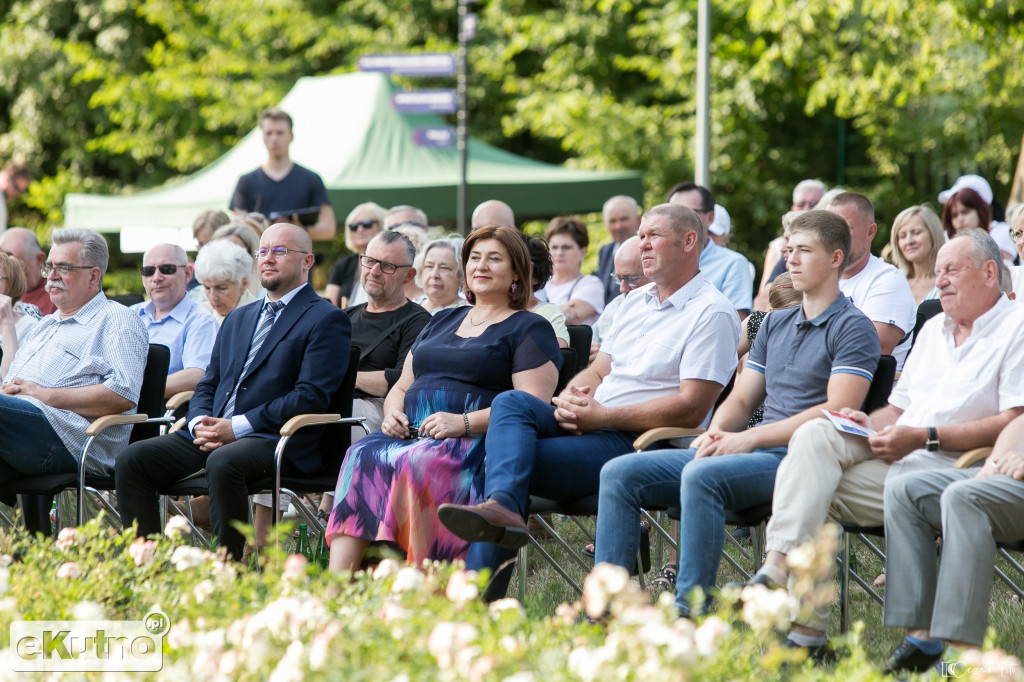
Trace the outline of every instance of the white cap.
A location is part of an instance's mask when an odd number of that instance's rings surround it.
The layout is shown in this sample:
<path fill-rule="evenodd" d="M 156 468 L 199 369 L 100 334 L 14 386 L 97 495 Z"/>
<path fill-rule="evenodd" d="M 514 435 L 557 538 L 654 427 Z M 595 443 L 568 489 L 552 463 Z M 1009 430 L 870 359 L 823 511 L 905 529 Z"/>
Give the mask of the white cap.
<path fill-rule="evenodd" d="M 716 204 L 714 206 L 714 219 L 708 228 L 711 233 L 717 236 L 723 236 L 730 233 L 731 225 L 731 219 L 729 214 L 723 206 Z"/>
<path fill-rule="evenodd" d="M 971 189 L 977 193 L 987 204 L 991 205 L 993 200 L 993 192 L 988 182 L 980 176 L 972 174 L 960 176 L 955 182 L 953 187 L 938 194 L 938 199 L 940 203 L 944 204 L 955 194 L 963 189 Z"/>

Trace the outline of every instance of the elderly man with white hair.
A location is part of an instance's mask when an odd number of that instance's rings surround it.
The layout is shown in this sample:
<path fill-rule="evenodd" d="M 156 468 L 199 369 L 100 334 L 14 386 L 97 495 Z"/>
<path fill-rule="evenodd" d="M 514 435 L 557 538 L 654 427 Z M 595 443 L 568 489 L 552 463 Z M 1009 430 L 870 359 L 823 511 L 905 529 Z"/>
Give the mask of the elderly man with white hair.
<path fill-rule="evenodd" d="M 214 240 L 197 253 L 195 264 L 195 275 L 202 287 L 205 297 L 200 306 L 212 314 L 218 325 L 222 323 L 227 314 L 235 309 L 257 300 L 248 288 L 250 274 L 253 267 L 253 257 L 244 249 L 230 240 Z"/>

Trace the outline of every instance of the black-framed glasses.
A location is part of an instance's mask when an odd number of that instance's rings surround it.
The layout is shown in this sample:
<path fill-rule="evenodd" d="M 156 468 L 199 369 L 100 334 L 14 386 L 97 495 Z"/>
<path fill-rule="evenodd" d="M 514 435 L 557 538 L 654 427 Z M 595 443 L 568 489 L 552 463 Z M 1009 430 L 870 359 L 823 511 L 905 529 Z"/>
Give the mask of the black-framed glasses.
<path fill-rule="evenodd" d="M 612 272 L 609 276 L 613 280 L 615 284 L 620 286 L 624 283 L 628 287 L 632 289 L 639 286 L 639 280 L 644 276 L 643 274 L 635 275 L 626 275 L 620 276 Z"/>
<path fill-rule="evenodd" d="M 1010 233 L 1011 239 L 1015 242 L 1020 241 L 1024 236 L 1024 231 L 1018 230 L 1012 230 Z"/>
<path fill-rule="evenodd" d="M 401 265 L 379 260 L 365 255 L 360 255 L 359 260 L 362 267 L 369 270 L 373 269 L 374 266 L 379 266 L 381 270 L 384 274 L 392 274 L 400 268 L 411 268 L 413 264 Z"/>
<path fill-rule="evenodd" d="M 378 221 L 371 219 L 367 219 L 369 220 L 355 221 L 348 224 L 348 228 L 351 232 L 355 232 L 361 229 L 371 229 L 374 225 L 378 224 Z"/>
<path fill-rule="evenodd" d="M 62 275 L 67 275 L 76 270 L 89 270 L 98 266 L 86 265 L 73 265 L 62 263 L 44 263 L 40 268 L 40 273 L 44 278 L 49 277 L 50 273 L 55 270 Z"/>
<path fill-rule="evenodd" d="M 146 278 L 154 276 L 157 270 L 163 275 L 168 276 L 175 274 L 179 268 L 184 268 L 188 265 L 166 264 L 162 264 L 155 266 L 144 266 L 140 268 L 141 275 Z"/>
<path fill-rule="evenodd" d="M 281 246 L 277 246 L 269 248 L 263 247 L 257 250 L 253 255 L 258 259 L 264 259 L 271 255 L 272 255 L 276 258 L 284 258 L 290 253 L 308 254 L 309 252 L 289 248 Z"/>

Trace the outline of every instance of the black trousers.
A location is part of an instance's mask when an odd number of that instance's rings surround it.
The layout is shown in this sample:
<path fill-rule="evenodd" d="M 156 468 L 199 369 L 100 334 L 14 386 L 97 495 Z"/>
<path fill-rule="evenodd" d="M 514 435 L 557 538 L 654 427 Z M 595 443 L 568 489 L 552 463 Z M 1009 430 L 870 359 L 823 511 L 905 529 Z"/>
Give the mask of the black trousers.
<path fill-rule="evenodd" d="M 210 453 L 204 452 L 188 438 L 175 433 L 135 442 L 117 457 L 115 468 L 116 492 L 124 526 L 137 522 L 139 536 L 161 533 L 158 491 L 205 467 L 209 483 L 211 527 L 220 545 L 226 547 L 233 558 L 241 559 L 244 549 L 244 537 L 231 526 L 234 521 L 247 522 L 249 484 L 273 476 L 275 441 L 265 438 L 249 436 L 223 446 Z M 282 471 L 293 475 L 297 472 L 286 460 Z"/>

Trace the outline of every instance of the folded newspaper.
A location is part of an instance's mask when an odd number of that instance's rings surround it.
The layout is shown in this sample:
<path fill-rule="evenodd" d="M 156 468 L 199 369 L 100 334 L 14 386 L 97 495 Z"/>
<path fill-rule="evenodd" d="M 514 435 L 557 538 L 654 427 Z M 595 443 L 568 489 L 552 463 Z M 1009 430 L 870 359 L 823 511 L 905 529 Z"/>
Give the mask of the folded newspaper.
<path fill-rule="evenodd" d="M 823 409 L 821 410 L 837 430 L 844 433 L 866 437 L 877 434 L 877 432 L 868 427 L 860 425 L 838 412 Z"/>

